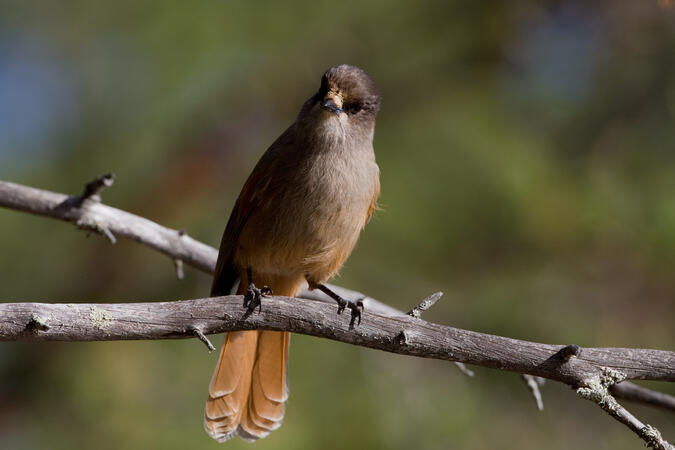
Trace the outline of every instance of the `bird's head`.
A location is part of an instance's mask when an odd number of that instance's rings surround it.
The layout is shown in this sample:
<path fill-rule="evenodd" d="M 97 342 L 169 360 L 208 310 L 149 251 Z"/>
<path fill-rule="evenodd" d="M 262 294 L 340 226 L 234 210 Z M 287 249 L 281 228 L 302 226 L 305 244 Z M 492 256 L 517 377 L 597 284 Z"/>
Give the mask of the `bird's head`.
<path fill-rule="evenodd" d="M 307 101 L 300 112 L 299 119 L 324 127 L 338 127 L 345 131 L 350 130 L 361 130 L 372 135 L 376 116 L 380 106 L 380 96 L 378 88 L 366 72 L 357 67 L 349 65 L 339 65 L 330 68 L 323 74 L 319 91 Z"/>

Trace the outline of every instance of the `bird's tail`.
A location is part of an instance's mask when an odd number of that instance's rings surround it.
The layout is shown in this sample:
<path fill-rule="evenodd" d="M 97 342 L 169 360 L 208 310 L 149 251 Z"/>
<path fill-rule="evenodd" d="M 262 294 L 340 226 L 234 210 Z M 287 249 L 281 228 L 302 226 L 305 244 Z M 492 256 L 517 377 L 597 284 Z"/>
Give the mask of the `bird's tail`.
<path fill-rule="evenodd" d="M 287 377 L 287 364 L 290 333 L 271 331 L 240 331 L 227 333 L 210 385 L 205 411 L 204 427 L 209 435 L 219 442 L 224 442 L 237 434 L 244 439 L 250 441 L 265 437 L 281 425 L 288 396 Z M 273 288 L 275 295 L 295 296 L 301 283 L 269 280 L 275 283 L 268 283 Z M 238 295 L 245 292 L 247 284 L 243 279 L 238 290 Z M 265 281 L 254 276 L 256 282 L 262 286 Z"/>

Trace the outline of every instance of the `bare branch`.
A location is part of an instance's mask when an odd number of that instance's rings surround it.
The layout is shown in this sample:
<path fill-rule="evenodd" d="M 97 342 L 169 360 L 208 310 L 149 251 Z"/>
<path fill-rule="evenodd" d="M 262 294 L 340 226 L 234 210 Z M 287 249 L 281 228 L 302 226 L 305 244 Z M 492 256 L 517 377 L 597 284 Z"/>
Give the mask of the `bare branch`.
<path fill-rule="evenodd" d="M 407 316 L 386 317 L 364 310 L 362 324 L 351 331 L 347 322 L 331 305 L 286 297 L 269 297 L 261 313 L 244 318 L 241 295 L 182 301 L 110 304 L 68 304 L 10 303 L 0 304 L 0 341 L 22 340 L 26 341 L 47 340 L 80 341 L 184 338 L 192 337 L 195 328 L 207 334 L 238 330 L 259 329 L 295 332 L 396 353 L 460 362 L 543 377 L 575 386 L 584 386 L 591 380 L 600 376 L 606 368 L 620 370 L 629 379 L 675 381 L 675 352 L 655 350 L 618 348 L 585 348 L 582 356 L 568 361 L 561 360 L 558 353 L 563 346 L 537 343 L 469 331 L 431 323 Z M 27 332 L 27 326 L 37 314 L 48 329 L 37 332 Z M 405 343 L 397 337 L 402 333 L 406 335 Z"/>
<path fill-rule="evenodd" d="M 457 367 L 460 372 L 469 377 L 474 377 L 475 373 L 470 369 L 463 363 L 459 362 L 454 362 L 455 366 Z"/>
<path fill-rule="evenodd" d="M 182 280 L 184 277 L 183 261 L 179 259 L 174 259 L 174 267 L 175 265 L 177 279 Z"/>
<path fill-rule="evenodd" d="M 544 407 L 543 403 L 543 399 L 540 390 L 540 384 L 543 385 L 543 379 L 541 378 L 526 374 L 522 374 L 521 376 L 523 380 L 526 384 L 530 390 L 535 400 L 537 407 L 538 411 L 543 411 Z"/>
<path fill-rule="evenodd" d="M 668 409 L 675 412 L 675 396 L 660 392 L 655 391 L 626 381 L 610 386 L 609 390 L 615 397 L 646 404 L 657 407 Z"/>
<path fill-rule="evenodd" d="M 626 374 L 620 371 L 611 368 L 605 367 L 599 376 L 588 380 L 585 385 L 577 389 L 577 393 L 582 397 L 596 403 L 606 412 L 612 417 L 629 428 L 645 441 L 648 447 L 658 450 L 675 450 L 673 446 L 663 439 L 660 432 L 655 428 L 650 425 L 646 425 L 639 420 L 620 404 L 616 400 L 609 392 L 609 388 L 626 379 Z"/>
<path fill-rule="evenodd" d="M 204 343 L 209 351 L 210 352 L 216 350 L 215 346 L 213 345 L 207 337 L 199 328 L 193 327 L 192 326 L 191 330 L 196 337 Z"/>
<path fill-rule="evenodd" d="M 597 403 L 615 418 L 626 425 L 655 448 L 672 450 L 656 429 L 643 424 L 618 404 L 608 391 L 608 386 L 625 379 L 639 379 L 675 381 L 675 352 L 619 348 L 585 348 L 582 355 L 566 360 L 560 356 L 564 346 L 542 344 L 468 331 L 431 323 L 408 316 L 385 317 L 364 310 L 362 324 L 354 329 L 330 305 L 299 298 L 270 297 L 259 314 L 248 315 L 240 295 L 181 301 L 115 304 L 67 304 L 11 303 L 0 304 L 0 341 L 83 341 L 184 338 L 229 331 L 259 329 L 294 332 L 401 354 L 461 362 L 537 376 L 562 382 L 577 388 L 579 394 Z"/>
<path fill-rule="evenodd" d="M 195 240 L 186 235 L 181 236 L 178 231 L 167 228 L 149 220 L 103 204 L 97 201 L 83 203 L 81 198 L 33 188 L 12 183 L 0 181 L 0 206 L 71 222 L 81 227 L 97 232 L 107 229 L 114 235 L 130 239 L 148 246 L 174 259 L 179 259 L 207 273 L 212 273 L 217 259 L 217 251 L 213 248 Z"/>
<path fill-rule="evenodd" d="M 439 291 L 427 297 L 420 302 L 417 306 L 410 310 L 407 314 L 411 316 L 416 318 L 420 318 L 422 313 L 430 308 L 443 296 L 443 292 Z"/>

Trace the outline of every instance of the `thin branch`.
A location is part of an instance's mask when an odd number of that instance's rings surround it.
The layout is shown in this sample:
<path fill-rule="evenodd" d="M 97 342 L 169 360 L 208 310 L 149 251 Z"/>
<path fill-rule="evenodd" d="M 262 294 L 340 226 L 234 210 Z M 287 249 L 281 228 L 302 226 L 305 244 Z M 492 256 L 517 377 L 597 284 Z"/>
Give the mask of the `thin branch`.
<path fill-rule="evenodd" d="M 543 400 L 540 390 L 540 384 L 543 385 L 543 379 L 541 378 L 526 374 L 522 374 L 521 376 L 523 380 L 526 384 L 530 390 L 535 400 L 535 402 L 539 411 L 543 411 L 544 407 Z"/>
<path fill-rule="evenodd" d="M 475 373 L 470 369 L 463 363 L 459 362 L 454 362 L 455 366 L 457 367 L 460 372 L 469 377 L 474 377 Z"/>
<path fill-rule="evenodd" d="M 207 273 L 212 273 L 217 259 L 217 251 L 213 248 L 195 240 L 186 235 L 180 235 L 178 231 L 167 228 L 149 220 L 103 204 L 93 198 L 83 202 L 81 196 L 71 196 L 7 182 L 0 181 L 0 206 L 71 222 L 81 228 L 100 233 L 107 229 L 114 235 L 130 239 L 148 246 L 174 259 L 178 259 Z"/>
<path fill-rule="evenodd" d="M 625 399 L 631 401 L 642 403 L 661 408 L 664 408 L 669 410 L 675 412 L 675 397 L 665 393 L 659 392 L 628 382 L 622 382 L 611 386 L 610 385 L 609 391 L 616 397 Z"/>
<path fill-rule="evenodd" d="M 439 291 L 429 296 L 422 300 L 419 304 L 406 313 L 410 316 L 417 318 L 421 318 L 421 314 L 433 306 L 443 296 L 443 292 Z"/>
<path fill-rule="evenodd" d="M 184 273 L 183 264 L 182 260 L 178 259 L 173 259 L 176 272 L 177 279 L 182 280 L 184 277 Z"/>
<path fill-rule="evenodd" d="M 213 345 L 207 337 L 199 328 L 193 327 L 192 326 L 191 330 L 194 335 L 201 341 L 205 344 L 209 352 L 216 350 L 215 346 Z"/>
<path fill-rule="evenodd" d="M 580 396 L 597 404 L 612 417 L 629 428 L 637 434 L 640 438 L 644 440 L 648 447 L 658 450 L 675 450 L 673 446 L 663 439 L 660 432 L 655 428 L 649 424 L 645 425 L 624 407 L 610 394 L 609 389 L 612 386 L 623 381 L 626 377 L 625 373 L 608 367 L 602 369 L 600 377 L 590 380 L 583 386 L 578 388 L 577 392 Z"/>

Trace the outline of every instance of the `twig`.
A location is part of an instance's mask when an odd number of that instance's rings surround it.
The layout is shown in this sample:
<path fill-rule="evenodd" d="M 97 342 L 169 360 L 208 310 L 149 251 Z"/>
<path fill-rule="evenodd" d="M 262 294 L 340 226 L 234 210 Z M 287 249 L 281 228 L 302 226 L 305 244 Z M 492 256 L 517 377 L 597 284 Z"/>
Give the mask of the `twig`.
<path fill-rule="evenodd" d="M 661 408 L 669 409 L 675 413 L 675 396 L 656 391 L 625 381 L 620 383 L 612 385 L 609 388 L 610 393 L 616 397 L 625 399 L 631 401 L 642 403 Z"/>
<path fill-rule="evenodd" d="M 443 292 L 439 291 L 427 297 L 420 302 L 417 306 L 410 310 L 407 314 L 411 316 L 416 318 L 420 318 L 422 313 L 430 308 L 443 296 Z"/>
<path fill-rule="evenodd" d="M 543 379 L 531 375 L 525 374 L 520 375 L 530 390 L 535 400 L 537 407 L 538 411 L 543 411 L 544 408 L 542 396 L 540 390 L 540 384 L 543 384 Z"/>
<path fill-rule="evenodd" d="M 201 341 L 205 344 L 209 352 L 216 350 L 215 346 L 213 345 L 207 337 L 200 329 L 195 326 L 193 326 L 189 328 L 195 336 Z"/>
<path fill-rule="evenodd" d="M 475 373 L 470 369 L 463 363 L 459 362 L 454 362 L 455 366 L 459 369 L 460 372 L 469 377 L 474 377 Z"/>
<path fill-rule="evenodd" d="M 184 279 L 184 275 L 183 262 L 181 259 L 173 259 L 177 278 L 180 280 Z"/>
<path fill-rule="evenodd" d="M 421 318 L 422 313 L 430 308 L 443 296 L 443 292 L 439 291 L 429 296 L 424 299 L 415 307 L 406 313 L 408 315 L 417 318 Z M 474 377 L 474 372 L 467 367 L 464 363 L 460 362 L 454 362 L 455 366 L 457 367 L 460 372 L 469 377 Z"/>
<path fill-rule="evenodd" d="M 95 224 L 94 229 L 104 235 L 109 240 L 111 244 L 116 244 L 117 241 L 116 238 L 109 228 L 102 226 L 99 224 Z M 81 227 L 83 227 L 84 222 L 80 222 L 77 224 Z"/>
<path fill-rule="evenodd" d="M 115 176 L 113 173 L 108 173 L 96 178 L 85 185 L 84 193 L 79 197 L 83 201 L 90 198 L 95 196 L 99 196 L 100 193 L 104 188 L 112 186 L 114 182 Z"/>
<path fill-rule="evenodd" d="M 627 378 L 626 374 L 613 368 L 605 367 L 598 376 L 588 380 L 582 387 L 577 388 L 577 392 L 581 397 L 594 402 L 612 417 L 629 428 L 645 441 L 648 447 L 658 450 L 675 450 L 673 446 L 663 439 L 660 432 L 655 428 L 650 425 L 646 425 L 639 420 L 617 401 L 609 392 L 609 387 L 621 382 Z"/>

